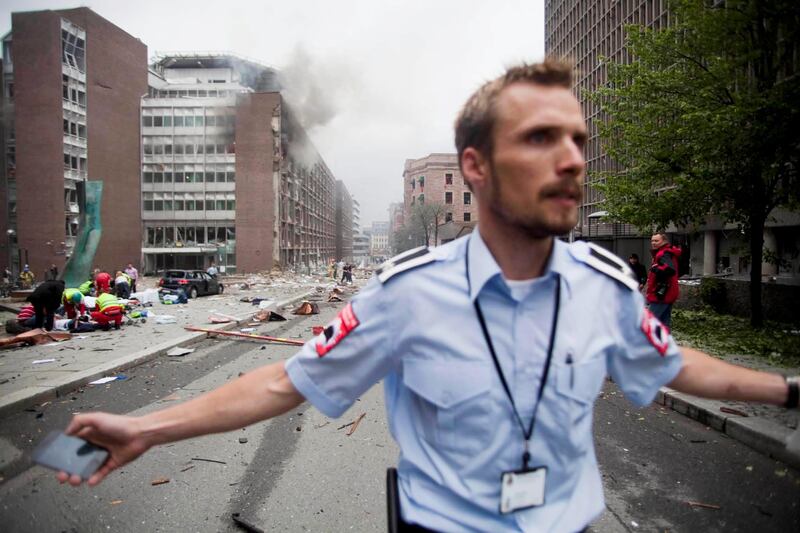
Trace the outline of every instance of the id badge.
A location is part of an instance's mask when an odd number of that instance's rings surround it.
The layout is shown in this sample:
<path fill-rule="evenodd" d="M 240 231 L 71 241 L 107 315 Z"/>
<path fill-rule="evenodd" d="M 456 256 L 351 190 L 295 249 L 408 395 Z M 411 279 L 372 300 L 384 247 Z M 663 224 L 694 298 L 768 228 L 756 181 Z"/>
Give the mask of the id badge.
<path fill-rule="evenodd" d="M 538 467 L 538 468 L 515 471 L 504 472 L 501 477 L 501 489 L 500 512 L 506 514 L 520 510 L 543 505 L 545 497 L 546 467 Z"/>

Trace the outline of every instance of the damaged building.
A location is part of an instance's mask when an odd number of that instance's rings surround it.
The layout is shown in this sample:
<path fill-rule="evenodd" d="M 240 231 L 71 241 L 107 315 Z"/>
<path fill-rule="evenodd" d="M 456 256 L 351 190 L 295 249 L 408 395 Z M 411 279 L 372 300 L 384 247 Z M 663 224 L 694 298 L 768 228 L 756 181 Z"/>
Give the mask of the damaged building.
<path fill-rule="evenodd" d="M 95 256 L 96 264 L 108 269 L 139 260 L 141 247 L 139 206 L 135 199 L 140 196 L 139 119 L 140 96 L 147 91 L 147 50 L 144 44 L 87 8 L 65 10 L 12 13 L 11 31 L 3 37 L 2 94 L 2 168 L 0 179 L 0 250 L 4 262 L 16 274 L 27 263 L 38 279 L 42 279 L 46 269 L 55 264 L 61 269 L 69 255 L 82 252 L 75 249 L 80 211 L 77 184 L 86 180 L 101 180 L 105 183 L 101 211 L 103 235 Z"/>
<path fill-rule="evenodd" d="M 334 177 L 286 101 L 277 69 L 228 53 L 189 53 L 159 54 L 148 67 L 147 46 L 87 8 L 65 10 L 12 13 L 12 30 L 3 37 L 0 195 L 0 254 L 15 276 L 28 263 L 40 281 L 52 263 L 61 270 L 69 256 L 89 251 L 75 250 L 80 214 L 78 184 L 89 179 L 104 182 L 101 210 L 102 234 L 93 265 L 112 270 L 131 262 L 150 274 L 169 268 L 206 268 L 213 261 L 225 272 L 256 272 L 278 267 L 304 269 L 318 268 L 337 256 L 337 221 L 345 228 L 352 228 L 352 209 L 346 210 L 337 220 L 336 205 L 340 193 Z M 340 243 L 353 242 L 349 234 Z"/>
<path fill-rule="evenodd" d="M 142 203 L 145 272 L 154 272 L 169 268 L 205 268 L 213 261 L 225 272 L 248 272 L 268 270 L 276 266 L 303 269 L 317 268 L 337 255 L 337 223 L 352 227 L 352 209 L 340 221 L 336 211 L 338 184 L 284 99 L 276 69 L 230 54 L 161 54 L 150 67 L 149 92 L 142 100 Z"/>
<path fill-rule="evenodd" d="M 336 186 L 336 203 L 335 207 L 336 227 L 336 236 L 335 253 L 336 259 L 348 262 L 353 262 L 353 226 L 354 206 L 352 198 L 343 182 L 337 179 Z"/>

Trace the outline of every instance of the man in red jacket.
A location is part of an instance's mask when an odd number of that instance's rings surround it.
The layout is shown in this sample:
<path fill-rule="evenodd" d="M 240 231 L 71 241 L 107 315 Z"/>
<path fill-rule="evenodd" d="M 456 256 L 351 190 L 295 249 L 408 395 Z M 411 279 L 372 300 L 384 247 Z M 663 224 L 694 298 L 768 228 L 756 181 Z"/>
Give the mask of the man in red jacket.
<path fill-rule="evenodd" d="M 679 294 L 678 277 L 678 260 L 681 254 L 681 249 L 670 244 L 665 234 L 657 233 L 651 236 L 651 253 L 653 258 L 647 280 L 647 286 L 646 297 L 650 311 L 668 328 L 671 324 L 671 313 L 672 305 L 677 299 Z"/>
<path fill-rule="evenodd" d="M 105 293 L 111 293 L 111 275 L 104 271 L 100 271 L 99 269 L 95 269 L 95 274 L 94 283 L 97 291 L 96 295 L 98 296 Z"/>

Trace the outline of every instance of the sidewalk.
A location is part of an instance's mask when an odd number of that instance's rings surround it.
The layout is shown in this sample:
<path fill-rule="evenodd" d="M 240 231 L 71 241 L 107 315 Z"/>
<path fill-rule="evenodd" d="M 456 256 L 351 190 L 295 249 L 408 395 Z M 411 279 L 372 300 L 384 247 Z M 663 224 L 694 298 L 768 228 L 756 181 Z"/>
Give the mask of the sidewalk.
<path fill-rule="evenodd" d="M 328 281 L 317 282 L 316 278 L 296 276 L 296 280 L 264 287 L 240 290 L 237 286 L 227 286 L 224 295 L 201 297 L 180 305 L 165 305 L 158 303 L 147 309 L 158 315 L 171 315 L 176 317 L 176 322 L 171 324 L 157 324 L 154 317 L 148 317 L 144 323 L 123 326 L 121 330 L 99 331 L 75 335 L 68 341 L 43 345 L 0 349 L 0 416 L 55 398 L 99 378 L 110 376 L 163 355 L 175 346 L 187 346 L 205 338 L 207 333 L 186 331 L 183 327 L 190 325 L 212 329 L 229 330 L 250 319 L 259 307 L 239 300 L 244 296 L 265 298 L 276 302 L 270 308 L 284 314 L 289 312 L 280 309 L 317 293 L 316 287 L 326 285 Z M 237 317 L 237 322 L 210 324 L 207 317 L 214 312 Z"/>
<path fill-rule="evenodd" d="M 662 387 L 656 398 L 655 402 L 700 422 L 762 453 L 800 469 L 800 448 L 787 449 L 787 441 L 793 433 L 800 432 L 800 410 L 790 410 L 776 406 L 733 401 L 706 400 L 675 391 L 667 387 Z M 756 369 L 791 376 L 800 374 L 800 367 L 784 368 L 773 367 L 761 359 L 744 356 L 728 356 L 723 359 L 731 363 Z"/>

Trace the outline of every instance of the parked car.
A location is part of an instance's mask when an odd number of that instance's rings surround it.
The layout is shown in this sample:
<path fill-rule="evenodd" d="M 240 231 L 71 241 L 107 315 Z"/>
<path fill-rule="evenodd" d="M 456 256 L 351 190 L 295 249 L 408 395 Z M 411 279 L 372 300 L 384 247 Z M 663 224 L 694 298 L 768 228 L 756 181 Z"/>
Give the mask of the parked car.
<path fill-rule="evenodd" d="M 224 286 L 219 280 L 200 270 L 167 270 L 159 281 L 159 287 L 175 290 L 179 289 L 183 289 L 189 298 L 195 298 L 202 295 L 217 294 L 222 294 L 224 290 Z"/>

